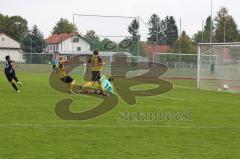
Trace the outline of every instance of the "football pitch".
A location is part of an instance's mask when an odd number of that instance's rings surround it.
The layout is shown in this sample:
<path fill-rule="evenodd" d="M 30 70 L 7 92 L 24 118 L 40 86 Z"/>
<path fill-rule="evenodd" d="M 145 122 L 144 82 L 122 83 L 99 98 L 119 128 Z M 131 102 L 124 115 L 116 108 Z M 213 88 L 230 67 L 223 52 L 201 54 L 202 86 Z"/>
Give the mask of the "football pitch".
<path fill-rule="evenodd" d="M 102 115 L 92 119 L 83 121 L 79 120 L 64 120 L 58 117 L 55 112 L 55 106 L 58 101 L 67 97 L 72 98 L 74 102 L 71 107 L 71 111 L 76 112 L 86 111 L 93 108 L 101 102 L 100 99 L 83 95 L 71 95 L 58 92 L 51 88 L 48 83 L 51 67 L 49 66 L 49 72 L 40 66 L 22 67 L 23 72 L 16 70 L 19 78 L 24 84 L 24 87 L 20 88 L 20 94 L 16 93 L 7 81 L 3 73 L 0 73 L 0 159 L 14 159 L 18 158 L 31 159 L 36 158 L 43 159 L 95 159 L 125 159 L 129 158 L 134 159 L 157 159 L 161 158 L 170 159 L 228 159 L 240 158 L 240 138 L 240 105 L 239 94 L 220 92 L 197 90 L 195 80 L 169 80 L 173 85 L 173 89 L 167 93 L 156 96 L 148 97 L 137 97 L 136 105 L 130 106 L 118 96 L 119 101 L 117 106 L 110 111 Z M 153 113 L 161 113 L 166 116 L 158 120 L 155 118 L 139 118 L 131 116 L 132 115 Z M 81 84 L 81 75 L 73 74 L 78 84 Z M 147 89 L 153 85 L 143 85 L 136 89 Z M 185 113 L 185 115 L 178 118 L 173 115 Z M 36 67 L 40 70 L 32 70 L 31 67 Z"/>

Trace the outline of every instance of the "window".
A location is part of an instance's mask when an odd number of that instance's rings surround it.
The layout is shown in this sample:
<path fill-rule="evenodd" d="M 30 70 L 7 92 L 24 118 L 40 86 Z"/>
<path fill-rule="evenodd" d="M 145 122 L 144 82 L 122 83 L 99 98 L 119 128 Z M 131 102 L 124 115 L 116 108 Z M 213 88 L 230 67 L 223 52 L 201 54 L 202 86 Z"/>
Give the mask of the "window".
<path fill-rule="evenodd" d="M 77 51 L 81 51 L 81 47 L 77 47 Z"/>
<path fill-rule="evenodd" d="M 49 46 L 49 49 L 52 50 L 52 46 Z"/>
<path fill-rule="evenodd" d="M 3 36 L 2 41 L 4 41 L 4 37 Z"/>
<path fill-rule="evenodd" d="M 79 38 L 74 38 L 73 41 L 75 43 L 79 43 Z"/>

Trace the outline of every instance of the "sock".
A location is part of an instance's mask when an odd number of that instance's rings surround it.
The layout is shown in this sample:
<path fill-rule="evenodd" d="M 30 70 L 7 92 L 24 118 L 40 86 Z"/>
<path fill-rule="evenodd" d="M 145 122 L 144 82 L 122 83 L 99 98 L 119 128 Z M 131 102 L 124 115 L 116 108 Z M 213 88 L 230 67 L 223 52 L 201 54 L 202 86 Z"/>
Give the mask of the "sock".
<path fill-rule="evenodd" d="M 70 84 L 69 86 L 69 90 L 72 91 L 74 87 L 74 84 Z"/>
<path fill-rule="evenodd" d="M 19 82 L 17 77 L 16 76 L 15 74 L 14 77 L 13 77 L 16 82 Z"/>
<path fill-rule="evenodd" d="M 17 86 L 13 83 L 12 82 L 12 86 L 17 92 L 18 90 Z"/>
<path fill-rule="evenodd" d="M 99 88 L 102 92 L 104 89 L 102 85 L 101 82 L 98 82 L 99 86 Z"/>

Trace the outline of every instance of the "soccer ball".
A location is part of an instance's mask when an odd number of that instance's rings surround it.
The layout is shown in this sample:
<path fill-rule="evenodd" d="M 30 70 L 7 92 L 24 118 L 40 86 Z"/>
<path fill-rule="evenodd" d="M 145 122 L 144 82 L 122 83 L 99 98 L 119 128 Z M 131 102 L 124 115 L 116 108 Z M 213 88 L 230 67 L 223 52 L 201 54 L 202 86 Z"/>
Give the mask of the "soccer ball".
<path fill-rule="evenodd" d="M 225 85 L 223 86 L 224 90 L 228 90 L 228 88 L 229 88 L 227 84 L 223 84 Z"/>

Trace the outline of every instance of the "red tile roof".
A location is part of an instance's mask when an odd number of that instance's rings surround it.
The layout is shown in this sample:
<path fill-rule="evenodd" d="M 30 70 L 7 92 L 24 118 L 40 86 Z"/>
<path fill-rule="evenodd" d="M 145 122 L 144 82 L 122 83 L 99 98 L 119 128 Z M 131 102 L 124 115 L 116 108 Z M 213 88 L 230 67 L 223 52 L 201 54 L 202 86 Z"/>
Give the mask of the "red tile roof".
<path fill-rule="evenodd" d="M 76 34 L 73 33 L 62 33 L 58 34 L 55 34 L 47 38 L 47 43 L 50 44 L 56 44 L 60 43 L 65 40 L 73 36 L 74 35 Z"/>
<path fill-rule="evenodd" d="M 155 45 L 147 44 L 143 44 L 144 50 L 145 50 L 150 54 L 155 54 L 156 52 L 159 53 L 165 53 L 169 52 L 170 48 L 170 46 L 168 45 Z"/>

